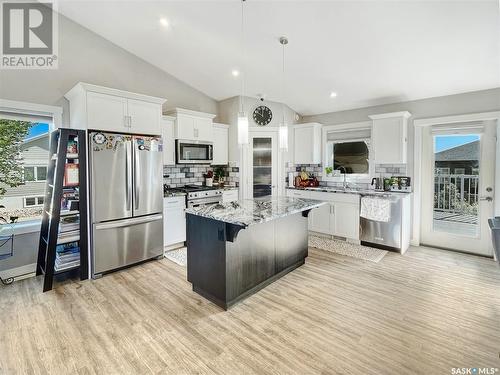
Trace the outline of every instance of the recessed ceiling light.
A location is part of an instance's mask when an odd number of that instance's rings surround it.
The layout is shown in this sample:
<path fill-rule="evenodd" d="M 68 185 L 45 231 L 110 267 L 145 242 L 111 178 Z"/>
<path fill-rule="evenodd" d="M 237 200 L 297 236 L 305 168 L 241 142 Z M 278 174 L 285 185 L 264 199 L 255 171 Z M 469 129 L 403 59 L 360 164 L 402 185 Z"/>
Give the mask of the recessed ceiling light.
<path fill-rule="evenodd" d="M 337 93 L 335 92 L 331 92 L 330 95 L 331 98 L 333 98 L 337 97 Z"/>
<path fill-rule="evenodd" d="M 163 17 L 162 16 L 159 21 L 162 26 L 167 27 L 169 26 L 169 23 L 167 19 Z"/>
<path fill-rule="evenodd" d="M 233 68 L 232 72 L 231 72 L 234 77 L 238 77 L 240 73 L 238 70 L 234 69 Z"/>

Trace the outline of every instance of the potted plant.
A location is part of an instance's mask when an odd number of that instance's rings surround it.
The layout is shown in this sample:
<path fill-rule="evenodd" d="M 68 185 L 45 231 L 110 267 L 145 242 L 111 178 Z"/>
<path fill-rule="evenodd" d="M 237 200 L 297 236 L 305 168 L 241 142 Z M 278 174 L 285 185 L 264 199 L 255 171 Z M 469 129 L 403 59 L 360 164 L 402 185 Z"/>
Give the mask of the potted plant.
<path fill-rule="evenodd" d="M 206 186 L 210 187 L 213 186 L 213 175 L 214 175 L 212 170 L 208 170 L 206 174 L 204 174 L 205 182 Z"/>
<path fill-rule="evenodd" d="M 219 166 L 220 167 L 216 167 L 214 173 L 215 181 L 218 182 L 219 185 L 222 186 L 224 185 L 225 177 L 225 171 L 223 167 Z"/>
<path fill-rule="evenodd" d="M 326 176 L 328 177 L 332 177 L 333 173 L 333 167 L 327 167 L 325 168 Z"/>

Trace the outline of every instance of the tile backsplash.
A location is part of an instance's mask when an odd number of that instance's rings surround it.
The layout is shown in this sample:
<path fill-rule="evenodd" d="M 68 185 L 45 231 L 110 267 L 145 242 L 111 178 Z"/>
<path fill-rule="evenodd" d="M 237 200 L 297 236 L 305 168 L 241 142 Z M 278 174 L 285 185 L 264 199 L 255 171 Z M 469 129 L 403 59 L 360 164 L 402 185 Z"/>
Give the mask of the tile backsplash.
<path fill-rule="evenodd" d="M 179 164 L 171 166 L 164 166 L 163 171 L 163 183 L 172 187 L 180 187 L 189 184 L 194 184 L 199 185 L 204 184 L 205 180 L 203 176 L 205 174 L 210 170 L 214 171 L 219 166 L 211 166 L 204 164 L 194 164 L 192 165 Z M 238 186 L 239 184 L 239 167 L 222 166 L 225 172 L 225 185 Z"/>
<path fill-rule="evenodd" d="M 323 181 L 322 178 L 324 175 L 324 168 L 319 164 L 304 164 L 298 165 L 289 163 L 286 169 L 286 173 L 285 180 L 288 185 L 288 175 L 290 172 L 294 174 L 294 178 L 303 170 L 316 177 L 319 181 L 321 186 L 341 186 L 343 182 Z M 407 175 L 407 164 L 376 164 L 374 177 L 378 177 L 405 176 Z M 356 183 L 356 185 L 363 188 L 367 188 L 369 184 L 365 183 Z"/>

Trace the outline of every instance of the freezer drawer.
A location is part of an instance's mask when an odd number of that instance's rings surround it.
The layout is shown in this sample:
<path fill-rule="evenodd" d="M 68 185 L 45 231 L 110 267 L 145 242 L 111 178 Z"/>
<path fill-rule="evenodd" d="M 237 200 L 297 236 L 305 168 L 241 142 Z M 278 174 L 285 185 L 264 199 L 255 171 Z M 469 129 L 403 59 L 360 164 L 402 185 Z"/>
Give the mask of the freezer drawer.
<path fill-rule="evenodd" d="M 160 214 L 150 216 L 97 224 L 93 224 L 93 276 L 122 267 L 159 256 L 163 254 L 163 216 Z"/>

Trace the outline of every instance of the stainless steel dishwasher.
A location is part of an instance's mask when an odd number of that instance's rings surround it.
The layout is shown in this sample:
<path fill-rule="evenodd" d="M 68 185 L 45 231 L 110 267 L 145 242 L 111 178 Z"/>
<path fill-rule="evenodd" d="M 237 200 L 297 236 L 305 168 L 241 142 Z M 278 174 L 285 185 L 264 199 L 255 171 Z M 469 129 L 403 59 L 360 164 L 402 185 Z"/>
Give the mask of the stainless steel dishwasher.
<path fill-rule="evenodd" d="M 376 197 L 390 200 L 390 218 L 388 222 L 370 220 L 360 216 L 360 239 L 362 245 L 370 246 L 390 250 L 397 251 L 403 253 L 408 249 L 410 240 L 410 195 L 403 193 L 377 193 Z M 372 196 L 373 194 L 365 195 L 361 193 L 361 200 L 365 196 Z"/>

